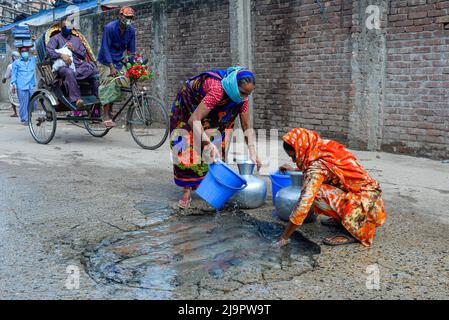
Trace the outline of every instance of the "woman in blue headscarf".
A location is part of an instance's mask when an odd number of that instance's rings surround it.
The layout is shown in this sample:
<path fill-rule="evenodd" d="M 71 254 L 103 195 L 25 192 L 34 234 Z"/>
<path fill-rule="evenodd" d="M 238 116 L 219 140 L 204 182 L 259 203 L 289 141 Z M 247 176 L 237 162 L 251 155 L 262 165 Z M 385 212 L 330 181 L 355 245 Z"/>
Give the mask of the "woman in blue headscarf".
<path fill-rule="evenodd" d="M 188 80 L 179 92 L 172 108 L 170 117 L 171 145 L 174 167 L 174 180 L 176 185 L 184 188 L 184 193 L 179 203 L 180 208 L 185 209 L 190 206 L 192 190 L 196 189 L 204 178 L 208 170 L 208 162 L 220 159 L 225 159 L 225 152 L 227 140 L 232 132 L 237 116 L 239 116 L 245 136 L 245 140 L 248 146 L 251 159 L 260 170 L 261 162 L 256 152 L 251 122 L 248 110 L 248 98 L 255 88 L 255 78 L 252 72 L 242 67 L 232 68 L 225 70 L 206 71 Z"/>

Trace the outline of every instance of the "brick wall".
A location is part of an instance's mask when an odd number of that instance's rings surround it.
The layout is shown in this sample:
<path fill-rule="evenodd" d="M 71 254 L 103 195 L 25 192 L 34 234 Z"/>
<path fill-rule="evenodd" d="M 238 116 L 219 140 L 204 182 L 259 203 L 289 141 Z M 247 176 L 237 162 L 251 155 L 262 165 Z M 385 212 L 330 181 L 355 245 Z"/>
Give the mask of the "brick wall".
<path fill-rule="evenodd" d="M 167 6 L 167 24 L 168 22 L 166 42 L 168 90 L 170 101 L 174 99 L 178 91 L 182 85 L 188 78 L 208 69 L 227 68 L 231 63 L 229 13 L 229 2 L 226 0 L 195 0 L 185 1 L 169 0 Z"/>
<path fill-rule="evenodd" d="M 386 96 L 384 108 L 384 120 L 382 148 L 387 151 L 413 154 L 438 158 L 449 158 L 449 29 L 449 1 L 438 0 L 414 1 L 391 1 L 390 14 L 388 18 L 387 49 Z"/>
<path fill-rule="evenodd" d="M 142 4 L 137 6 L 133 6 L 137 14 L 136 18 L 133 23 L 137 31 L 136 35 L 137 43 L 137 51 L 144 54 L 149 57 L 151 57 L 151 49 L 153 45 L 152 28 L 152 4 Z M 95 51 L 98 52 L 101 43 L 104 26 L 110 22 L 118 18 L 119 13 L 118 10 L 109 10 L 98 16 L 98 32 L 96 36 Z"/>
<path fill-rule="evenodd" d="M 253 0 L 255 32 L 255 70 L 258 82 L 255 97 L 255 126 L 261 128 L 282 128 L 284 132 L 290 128 L 300 126 L 315 130 L 327 137 L 336 139 L 343 142 L 347 142 L 348 128 L 349 95 L 351 80 L 351 47 L 352 1 L 343 0 L 321 1 L 325 9 L 324 13 L 314 0 L 292 1 L 266 0 Z"/>
<path fill-rule="evenodd" d="M 136 10 L 137 17 L 134 22 L 137 32 L 137 43 L 138 51 L 144 53 L 153 62 L 160 63 L 160 57 L 153 57 L 154 37 L 163 36 L 165 58 L 166 68 L 163 68 L 167 75 L 157 75 L 167 77 L 166 97 L 161 97 L 168 105 L 173 100 L 181 86 L 188 78 L 208 69 L 227 68 L 231 63 L 230 40 L 229 7 L 229 2 L 224 0 L 192 0 L 186 1 L 169 0 L 162 1 L 166 27 L 164 35 L 157 35 L 153 32 L 153 6 L 151 2 L 132 7 Z M 116 10 L 102 14 L 99 30 L 103 28 L 104 24 L 116 18 L 118 14 Z"/>
<path fill-rule="evenodd" d="M 136 8 L 138 14 L 138 18 L 134 23 L 134 27 L 135 25 L 137 31 L 136 36 L 137 40 L 137 51 L 141 53 L 150 58 L 151 58 L 151 50 L 153 46 L 152 27 L 152 14 L 153 14 L 151 5 L 142 5 Z"/>
<path fill-rule="evenodd" d="M 257 77 L 257 86 L 254 98 L 255 128 L 281 128 L 284 132 L 296 125 L 316 130 L 325 137 L 334 139 L 350 145 L 357 138 L 361 139 L 360 148 L 380 148 L 386 151 L 449 159 L 449 1 L 437 0 L 369 0 L 356 2 L 352 0 L 247 0 L 251 3 L 252 27 L 252 45 L 254 71 Z M 164 67 L 153 67 L 157 73 L 152 85 L 156 94 L 169 105 L 185 79 L 207 69 L 224 68 L 232 64 L 232 52 L 236 50 L 230 37 L 235 36 L 235 25 L 230 19 L 230 0 L 166 0 L 135 5 L 138 50 L 149 56 L 152 62 Z M 366 68 L 362 70 L 366 77 L 358 77 L 354 71 L 363 59 L 353 58 L 362 55 L 376 68 L 377 60 L 369 54 L 370 32 L 360 33 L 358 29 L 365 18 L 366 4 L 381 4 L 385 9 L 381 31 L 386 44 L 385 60 L 385 71 L 375 73 Z M 381 142 L 374 147 L 364 147 L 365 135 L 352 132 L 359 121 L 351 115 L 360 111 L 359 119 L 365 119 L 362 111 L 371 107 L 367 101 L 374 93 L 380 101 L 380 112 L 369 113 L 380 129 L 376 139 Z M 117 10 L 91 17 L 82 26 L 94 48 L 98 48 L 104 24 L 117 17 Z"/>

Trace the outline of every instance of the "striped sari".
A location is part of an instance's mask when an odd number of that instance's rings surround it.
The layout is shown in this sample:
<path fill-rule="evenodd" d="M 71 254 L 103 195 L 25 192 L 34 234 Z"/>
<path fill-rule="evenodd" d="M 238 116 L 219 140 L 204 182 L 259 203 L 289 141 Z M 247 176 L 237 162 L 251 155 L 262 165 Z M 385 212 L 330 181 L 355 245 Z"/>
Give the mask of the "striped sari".
<path fill-rule="evenodd" d="M 172 106 L 170 117 L 170 131 L 172 137 L 180 137 L 176 139 L 172 139 L 171 146 L 173 156 L 178 158 L 174 165 L 174 181 L 176 185 L 186 188 L 196 188 L 204 178 L 208 171 L 208 164 L 203 161 L 202 156 L 203 147 L 199 150 L 194 150 L 193 132 L 188 122 L 190 118 L 207 94 L 203 89 L 203 84 L 205 80 L 211 77 L 220 81 L 226 76 L 226 70 L 206 71 L 188 80 L 180 90 Z M 221 143 L 214 142 L 218 149 L 222 151 L 222 158 L 225 159 L 226 142 L 233 129 L 237 117 L 242 110 L 244 103 L 234 103 L 225 93 L 220 102 L 212 109 L 207 117 L 201 121 L 205 130 L 212 129 L 217 129 L 221 134 Z M 181 130 L 188 133 L 187 137 L 182 138 Z"/>

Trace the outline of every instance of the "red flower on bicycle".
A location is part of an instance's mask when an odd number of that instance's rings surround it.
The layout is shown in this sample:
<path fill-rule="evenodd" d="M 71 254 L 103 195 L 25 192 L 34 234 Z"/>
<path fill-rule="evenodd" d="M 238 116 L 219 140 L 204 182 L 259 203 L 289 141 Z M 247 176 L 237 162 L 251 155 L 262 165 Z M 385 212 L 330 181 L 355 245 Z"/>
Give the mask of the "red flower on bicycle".
<path fill-rule="evenodd" d="M 129 52 L 125 58 L 126 62 L 127 60 L 126 66 L 127 70 L 125 76 L 133 82 L 149 80 L 153 77 L 153 73 L 149 72 L 149 68 L 144 62 L 141 54 L 137 53 L 133 55 Z"/>

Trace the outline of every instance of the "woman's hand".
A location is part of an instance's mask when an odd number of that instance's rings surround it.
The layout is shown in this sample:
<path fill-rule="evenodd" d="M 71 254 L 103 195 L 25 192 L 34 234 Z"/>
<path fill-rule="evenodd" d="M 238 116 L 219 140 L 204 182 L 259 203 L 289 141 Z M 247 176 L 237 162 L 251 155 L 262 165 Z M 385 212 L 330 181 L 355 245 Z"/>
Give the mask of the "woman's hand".
<path fill-rule="evenodd" d="M 290 242 L 290 241 L 288 238 L 287 240 L 283 238 L 282 238 L 271 246 L 275 247 L 273 248 L 279 249 L 283 247 L 288 245 Z"/>
<path fill-rule="evenodd" d="M 288 171 L 295 171 L 295 167 L 294 169 L 291 165 L 287 164 L 282 165 L 279 169 L 282 173 L 284 173 Z"/>
<path fill-rule="evenodd" d="M 255 157 L 251 157 L 252 162 L 256 164 L 257 168 L 257 172 L 258 170 L 259 172 L 262 167 L 263 166 L 261 158 L 257 155 L 253 156 Z"/>
<path fill-rule="evenodd" d="M 250 158 L 251 161 L 256 164 L 257 168 L 257 172 L 258 170 L 259 172 L 262 167 L 262 161 L 261 159 L 256 152 L 254 146 L 249 146 Z"/>
<path fill-rule="evenodd" d="M 212 143 L 210 143 L 205 146 L 204 151 L 207 156 L 210 160 L 211 162 L 215 162 L 219 160 L 221 157 L 220 152 L 216 146 Z"/>

